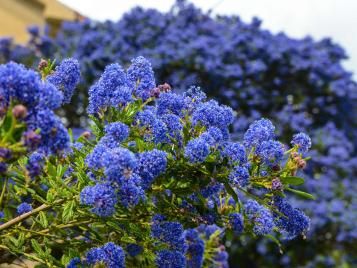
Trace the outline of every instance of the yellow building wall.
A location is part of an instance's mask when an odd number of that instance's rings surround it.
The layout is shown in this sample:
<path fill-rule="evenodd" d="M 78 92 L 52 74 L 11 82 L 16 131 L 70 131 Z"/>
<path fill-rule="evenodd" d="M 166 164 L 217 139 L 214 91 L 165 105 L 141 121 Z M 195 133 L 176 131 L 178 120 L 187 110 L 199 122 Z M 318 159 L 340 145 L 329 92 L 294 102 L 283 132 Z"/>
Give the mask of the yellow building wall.
<path fill-rule="evenodd" d="M 33 24 L 44 25 L 45 19 L 43 16 L 44 6 L 40 3 L 36 1 L 20 0 L 0 0 L 0 36 L 10 36 L 15 38 L 16 42 L 25 43 L 28 39 L 28 35 L 26 30 L 29 25 Z"/>
<path fill-rule="evenodd" d="M 29 37 L 26 30 L 29 25 L 35 25 L 44 26 L 46 22 L 53 25 L 56 29 L 62 20 L 76 20 L 81 16 L 76 12 L 55 0 L 0 0 L 0 37 L 5 36 L 9 36 L 14 38 L 15 42 L 20 43 L 26 43 Z"/>

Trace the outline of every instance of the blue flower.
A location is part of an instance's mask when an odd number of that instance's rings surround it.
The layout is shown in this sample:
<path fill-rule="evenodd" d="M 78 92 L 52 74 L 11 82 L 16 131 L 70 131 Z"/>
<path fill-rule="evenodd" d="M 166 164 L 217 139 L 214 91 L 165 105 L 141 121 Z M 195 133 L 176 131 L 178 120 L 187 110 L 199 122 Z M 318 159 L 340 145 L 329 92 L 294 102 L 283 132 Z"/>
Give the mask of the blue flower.
<path fill-rule="evenodd" d="M 93 85 L 89 90 L 89 97 L 88 114 L 95 114 L 106 108 L 110 106 L 117 107 L 129 103 L 132 99 L 132 91 L 129 86 L 126 75 L 122 67 L 118 64 L 111 64 L 106 67 L 103 73 L 98 82 Z"/>
<path fill-rule="evenodd" d="M 244 223 L 243 216 L 241 214 L 237 213 L 233 213 L 229 214 L 229 223 L 231 227 L 235 234 L 241 234 L 243 231 L 244 227 Z"/>
<path fill-rule="evenodd" d="M 4 220 L 5 215 L 6 214 L 2 211 L 0 211 L 0 222 L 3 218 Z"/>
<path fill-rule="evenodd" d="M 176 115 L 172 114 L 165 114 L 160 117 L 160 118 L 164 124 L 165 123 L 167 129 L 167 133 L 171 139 L 178 140 L 178 142 L 180 142 L 182 138 L 182 134 L 183 126 L 180 120 L 180 117 Z"/>
<path fill-rule="evenodd" d="M 283 234 L 285 234 L 288 239 L 292 239 L 308 230 L 310 223 L 309 219 L 301 210 L 294 208 L 288 203 L 280 197 L 275 197 L 274 201 L 274 205 L 276 206 L 278 210 L 281 214 L 276 213 L 274 214 L 275 218 L 276 225 L 279 227 Z"/>
<path fill-rule="evenodd" d="M 42 84 L 41 85 L 41 89 L 39 97 L 39 108 L 40 106 L 42 110 L 43 109 L 47 108 L 52 110 L 58 108 L 62 105 L 64 97 L 63 93 L 54 86 L 53 84 L 49 83 L 44 83 Z"/>
<path fill-rule="evenodd" d="M 20 204 L 17 208 L 17 212 L 20 216 L 21 215 L 28 212 L 32 211 L 32 205 L 26 202 L 24 202 Z"/>
<path fill-rule="evenodd" d="M 122 248 L 112 242 L 107 242 L 104 246 L 96 248 L 93 248 L 87 252 L 86 257 L 86 261 L 88 264 L 95 265 L 95 264 L 102 263 L 106 265 L 106 267 L 111 268 L 124 268 L 125 266 L 125 254 Z"/>
<path fill-rule="evenodd" d="M 32 151 L 36 149 L 37 148 L 41 141 L 41 137 L 39 134 L 32 130 L 28 130 L 24 132 L 23 131 L 22 139 L 24 144 L 28 149 L 28 151 Z"/>
<path fill-rule="evenodd" d="M 216 127 L 220 129 L 224 129 L 228 127 L 234 121 L 233 111 L 229 106 L 219 105 L 215 100 L 210 100 L 210 101 L 202 103 L 195 109 L 192 115 L 192 121 L 193 125 L 201 124 L 207 128 L 212 127 Z"/>
<path fill-rule="evenodd" d="M 33 178 L 37 176 L 41 173 L 45 158 L 45 155 L 42 153 L 38 152 L 34 152 L 29 156 L 27 165 L 26 166 L 27 171 L 28 171 L 31 178 Z"/>
<path fill-rule="evenodd" d="M 0 163 L 0 174 L 2 174 L 6 172 L 8 167 L 7 163 L 1 162 Z"/>
<path fill-rule="evenodd" d="M 142 253 L 143 249 L 142 246 L 135 244 L 128 244 L 126 248 L 126 250 L 130 256 L 134 257 Z"/>
<path fill-rule="evenodd" d="M 203 139 L 201 138 L 197 138 L 189 141 L 186 146 L 184 154 L 185 156 L 190 162 L 195 163 L 201 163 L 205 161 L 210 152 L 210 148 L 209 144 Z"/>
<path fill-rule="evenodd" d="M 284 145 L 277 141 L 269 140 L 271 141 L 264 141 L 258 146 L 256 151 L 256 155 L 259 156 L 262 162 L 269 166 L 272 166 L 278 164 L 282 159 L 284 155 Z"/>
<path fill-rule="evenodd" d="M 202 267 L 203 263 L 204 254 L 205 248 L 205 244 L 203 240 L 201 239 L 198 231 L 194 229 L 187 229 L 184 234 L 188 248 L 186 253 L 187 259 L 187 267 L 191 268 Z"/>
<path fill-rule="evenodd" d="M 144 190 L 145 189 L 149 187 L 154 179 L 165 171 L 167 166 L 167 154 L 166 152 L 155 149 L 154 150 L 141 153 L 138 156 L 138 165 L 136 171 L 142 178 L 142 182 Z"/>
<path fill-rule="evenodd" d="M 101 166 L 104 167 L 104 172 L 108 180 L 115 181 L 120 175 L 124 175 L 128 172 L 132 171 L 136 168 L 137 164 L 137 160 L 134 154 L 129 150 L 125 148 L 120 147 L 112 149 L 107 149 L 100 159 L 97 159 L 101 162 Z"/>
<path fill-rule="evenodd" d="M 79 264 L 80 266 L 81 262 L 80 258 L 76 257 L 72 259 L 71 259 L 69 263 L 67 264 L 66 268 L 77 268 Z"/>
<path fill-rule="evenodd" d="M 240 165 L 244 164 L 247 162 L 247 158 L 245 148 L 243 145 L 237 142 L 228 142 L 224 144 L 223 153 L 222 151 L 223 156 L 227 157 L 231 162 L 236 163 Z"/>
<path fill-rule="evenodd" d="M 274 227 L 274 223 L 272 214 L 271 213 L 268 209 L 261 205 L 257 202 L 257 201 L 249 199 L 245 204 L 244 209 L 245 213 L 250 221 L 254 223 L 254 225 L 253 230 L 255 234 L 260 235 L 264 235 L 268 234 L 272 231 Z"/>
<path fill-rule="evenodd" d="M 35 107 L 38 103 L 40 96 L 41 81 L 39 74 L 31 70 L 27 70 L 23 65 L 12 62 L 6 64 L 0 65 L 0 91 L 1 95 L 4 99 L 6 106 L 9 104 L 10 98 L 14 99 L 28 107 Z"/>
<path fill-rule="evenodd" d="M 93 186 L 87 186 L 81 191 L 80 196 L 80 200 L 81 204 L 92 206 L 91 211 L 99 216 L 104 217 L 112 216 L 115 212 L 115 206 L 117 203 L 117 199 L 116 194 L 112 186 L 108 184 L 97 184 Z"/>
<path fill-rule="evenodd" d="M 137 205 L 140 201 L 145 199 L 145 193 L 141 186 L 133 181 L 132 178 L 128 178 L 126 182 L 122 183 L 118 192 L 119 199 L 121 204 L 125 207 L 131 207 Z"/>
<path fill-rule="evenodd" d="M 244 187 L 248 185 L 250 176 L 249 172 L 247 168 L 243 166 L 236 166 L 231 172 L 229 175 L 229 180 L 231 184 L 241 186 L 239 187 Z"/>
<path fill-rule="evenodd" d="M 299 133 L 294 135 L 292 140 L 291 143 L 293 145 L 299 146 L 298 147 L 299 152 L 304 153 L 308 151 L 311 147 L 311 138 L 307 135 L 304 133 Z"/>
<path fill-rule="evenodd" d="M 153 221 L 153 223 L 151 229 L 151 233 L 152 237 L 157 239 L 164 243 L 168 244 L 169 245 L 171 249 L 177 250 L 183 252 L 186 250 L 184 236 L 184 230 L 182 226 L 179 222 L 172 222 L 162 221 L 164 222 Z"/>
<path fill-rule="evenodd" d="M 174 93 L 170 92 L 166 93 L 164 93 L 160 94 L 160 96 L 157 100 L 157 114 L 160 115 L 171 113 L 178 116 L 182 116 L 185 106 L 185 101 L 184 97 Z"/>
<path fill-rule="evenodd" d="M 186 104 L 189 110 L 192 110 L 200 104 L 205 101 L 207 97 L 206 95 L 199 87 L 191 86 L 188 90 L 184 92 L 183 96 L 185 97 Z"/>
<path fill-rule="evenodd" d="M 63 92 L 63 103 L 69 103 L 71 99 L 75 89 L 80 79 L 80 70 L 79 63 L 77 60 L 69 58 L 62 61 L 56 68 L 53 74 L 52 74 L 47 77 L 47 81 L 53 84 L 60 90 Z"/>
<path fill-rule="evenodd" d="M 157 253 L 156 259 L 155 261 L 158 268 L 185 268 L 186 266 L 186 261 L 185 257 L 182 252 L 166 250 L 162 250 Z"/>
<path fill-rule="evenodd" d="M 155 82 L 154 73 L 151 66 L 150 62 L 142 56 L 139 56 L 131 61 L 131 64 L 127 71 L 127 75 L 128 79 L 131 83 L 134 89 L 134 93 L 136 96 L 145 100 L 149 98 L 151 90 L 155 88 Z"/>
<path fill-rule="evenodd" d="M 247 148 L 252 149 L 250 148 L 256 147 L 260 144 L 265 141 L 268 141 L 275 138 L 275 133 L 274 135 L 275 128 L 271 122 L 267 119 L 260 119 L 251 124 L 248 129 L 244 135 L 244 144 Z"/>
<path fill-rule="evenodd" d="M 127 125 L 120 122 L 113 122 L 115 123 L 111 123 L 105 126 L 105 131 L 106 135 L 108 135 L 114 138 L 115 141 L 119 143 L 125 141 L 129 135 L 129 128 Z"/>

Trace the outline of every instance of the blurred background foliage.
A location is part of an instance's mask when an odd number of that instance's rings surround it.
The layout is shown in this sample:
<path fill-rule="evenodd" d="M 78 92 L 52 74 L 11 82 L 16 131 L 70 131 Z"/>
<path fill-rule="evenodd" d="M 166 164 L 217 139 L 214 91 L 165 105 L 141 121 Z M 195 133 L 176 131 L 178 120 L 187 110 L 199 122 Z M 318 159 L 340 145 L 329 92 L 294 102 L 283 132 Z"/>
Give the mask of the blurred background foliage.
<path fill-rule="evenodd" d="M 310 134 L 313 140 L 313 149 L 310 154 L 312 158 L 305 172 L 307 177 L 306 190 L 317 195 L 317 201 L 293 200 L 312 217 L 311 229 L 306 238 L 283 242 L 281 254 L 275 243 L 266 240 L 252 241 L 245 237 L 235 238 L 233 243 L 226 241 L 231 253 L 231 267 L 285 267 L 355 267 L 357 263 L 357 186 L 355 177 L 357 173 L 357 117 L 357 85 L 350 72 L 343 68 L 342 63 L 347 57 L 343 48 L 329 39 L 315 40 L 311 38 L 295 39 L 282 33 L 276 34 L 261 28 L 261 20 L 255 19 L 248 23 L 244 22 L 237 16 L 216 16 L 203 11 L 186 1 L 178 0 L 168 13 L 152 9 L 134 8 L 117 21 L 96 22 L 87 19 L 75 22 L 64 22 L 55 35 L 49 24 L 44 31 L 36 27 L 29 27 L 30 39 L 27 45 L 18 45 L 10 38 L 0 38 L 0 62 L 13 60 L 31 66 L 38 64 L 40 58 L 55 58 L 59 61 L 67 57 L 77 58 L 81 62 L 82 80 L 73 101 L 60 112 L 68 126 L 85 129 L 88 122 L 86 117 L 87 95 L 88 88 L 100 75 L 106 65 L 115 62 L 128 66 L 130 59 L 140 55 L 144 56 L 152 62 L 158 85 L 167 82 L 176 90 L 184 90 L 180 86 L 199 85 L 208 95 L 234 107 L 238 117 L 233 128 L 238 138 L 252 120 L 263 116 L 271 119 L 281 132 L 277 134 L 287 143 L 293 133 L 304 131 Z"/>

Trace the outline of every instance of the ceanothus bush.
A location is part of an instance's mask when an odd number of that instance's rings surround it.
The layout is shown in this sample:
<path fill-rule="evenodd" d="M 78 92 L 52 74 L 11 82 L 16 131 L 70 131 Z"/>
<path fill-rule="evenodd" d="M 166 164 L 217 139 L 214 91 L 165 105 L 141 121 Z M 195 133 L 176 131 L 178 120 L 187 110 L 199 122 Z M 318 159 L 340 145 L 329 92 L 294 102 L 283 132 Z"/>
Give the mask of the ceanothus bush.
<path fill-rule="evenodd" d="M 185 91 L 193 84 L 200 84 L 208 96 L 230 106 L 239 114 L 232 126 L 233 140 L 240 140 L 252 122 L 262 117 L 269 118 L 277 127 L 276 133 L 282 143 L 289 144 L 292 136 L 301 131 L 311 132 L 312 148 L 308 155 L 313 159 L 303 173 L 309 178 L 303 188 L 319 197 L 318 206 L 296 200 L 290 200 L 297 207 L 302 207 L 313 220 L 306 241 L 297 240 L 286 243 L 285 251 L 292 249 L 292 254 L 276 255 L 275 245 L 253 244 L 249 247 L 246 240 L 232 244 L 232 251 L 241 251 L 237 258 L 242 262 L 247 258 L 247 266 L 252 266 L 251 262 L 259 263 L 257 256 L 261 256 L 262 266 L 307 266 L 316 264 L 342 266 L 346 263 L 355 263 L 356 241 L 356 190 L 357 162 L 356 108 L 357 86 L 350 73 L 343 68 L 342 61 L 348 57 L 343 49 L 329 39 L 317 41 L 309 37 L 298 39 L 291 38 L 283 33 L 274 34 L 262 28 L 258 18 L 247 24 L 237 16 L 214 16 L 209 12 L 204 12 L 186 1 L 178 0 L 169 12 L 162 12 L 152 9 L 135 8 L 116 21 L 97 22 L 88 20 L 80 22 L 65 22 L 54 39 L 33 28 L 29 29 L 31 36 L 29 43 L 26 47 L 15 45 L 7 38 L 0 40 L 0 60 L 5 61 L 11 59 L 31 64 L 29 53 L 47 58 L 54 55 L 58 58 L 73 57 L 79 59 L 83 77 L 78 91 L 73 97 L 77 105 L 67 105 L 63 107 L 69 122 L 74 126 L 87 126 L 85 111 L 89 85 L 96 81 L 107 65 L 120 59 L 122 66 L 129 66 L 132 58 L 142 55 L 151 61 L 155 74 L 159 81 L 166 81 L 176 90 Z M 170 85 L 157 86 L 152 93 L 155 98 L 162 92 L 169 93 L 161 98 L 162 105 L 156 113 L 164 115 L 157 121 L 152 110 L 141 111 L 141 118 L 138 124 L 149 124 L 146 120 L 151 119 L 149 128 L 156 133 L 150 136 L 145 134 L 147 139 L 157 140 L 168 139 L 181 140 L 182 126 L 179 115 L 181 104 L 170 91 Z M 93 114 L 104 101 L 126 104 L 132 97 L 129 85 L 120 83 L 120 90 L 115 89 L 115 81 L 122 79 L 130 84 L 137 77 L 144 75 L 139 91 L 151 85 L 152 72 L 138 74 L 133 66 L 129 72 L 131 79 L 125 80 L 123 68 L 115 64 L 106 70 L 106 76 L 115 71 L 119 74 L 107 84 L 108 91 L 93 96 L 87 111 Z M 215 126 L 206 130 L 210 135 L 204 133 L 190 142 L 190 146 L 200 148 L 194 155 L 188 148 L 187 154 L 198 162 L 205 158 L 207 146 L 227 135 Z M 259 152 L 269 163 L 279 157 L 281 147 L 275 142 L 266 142 Z M 310 142 L 298 134 L 292 143 L 302 142 L 307 149 Z M 281 183 L 274 179 L 274 189 L 281 189 Z M 276 148 L 273 154 L 268 154 L 263 148 Z M 169 129 L 170 137 L 162 136 L 165 128 Z M 245 183 L 245 176 L 240 176 L 236 183 Z M 194 94 L 195 87 L 182 94 Z M 196 96 L 196 101 L 201 101 L 203 96 Z M 303 257 L 296 254 L 298 247 Z M 214 107 L 207 104 L 203 109 Z M 139 58 L 135 65 L 142 64 Z M 236 169 L 243 174 L 243 168 Z M 299 160 L 300 167 L 305 163 Z M 104 87 L 97 85 L 98 90 Z M 197 112 L 197 116 L 205 115 Z"/>
<path fill-rule="evenodd" d="M 34 260 L 44 267 L 107 267 L 111 268 L 130 267 L 228 267 L 228 255 L 222 240 L 243 235 L 251 237 L 267 237 L 278 244 L 277 234 L 289 239 L 301 237 L 309 230 L 310 219 L 300 210 L 292 206 L 286 198 L 287 193 L 311 199 L 312 195 L 295 188 L 305 180 L 295 175 L 302 167 L 299 163 L 306 160 L 305 154 L 311 142 L 306 134 L 294 135 L 291 149 L 277 141 L 272 123 L 267 119 L 260 119 L 251 124 L 241 143 L 232 141 L 229 128 L 234 121 L 235 114 L 231 108 L 208 99 L 199 88 L 191 88 L 183 94 L 175 93 L 165 85 L 157 87 L 149 60 L 141 56 L 134 59 L 131 66 L 125 70 L 117 64 L 108 65 L 100 79 L 89 89 L 89 112 L 92 123 L 92 135 L 86 131 L 70 146 L 70 136 L 47 106 L 56 107 L 68 101 L 79 78 L 78 63 L 71 59 L 65 60 L 56 68 L 50 64 L 40 70 L 41 75 L 13 62 L 0 66 L 3 97 L 1 164 L 7 165 L 7 155 L 17 155 L 2 172 L 0 242 L 3 255 L 11 254 Z M 8 132 L 20 127 L 25 134 L 29 129 L 40 136 L 36 155 L 24 145 L 26 141 L 8 140 Z M 28 115 L 23 117 L 21 122 L 16 121 L 13 108 L 20 103 L 27 109 Z M 29 88 L 38 91 L 38 95 L 28 93 Z M 51 87 L 53 91 L 41 91 Z M 14 118 L 9 123 L 7 117 Z M 18 152 L 14 148 L 25 149 Z M 280 187 L 273 186 L 279 182 Z"/>

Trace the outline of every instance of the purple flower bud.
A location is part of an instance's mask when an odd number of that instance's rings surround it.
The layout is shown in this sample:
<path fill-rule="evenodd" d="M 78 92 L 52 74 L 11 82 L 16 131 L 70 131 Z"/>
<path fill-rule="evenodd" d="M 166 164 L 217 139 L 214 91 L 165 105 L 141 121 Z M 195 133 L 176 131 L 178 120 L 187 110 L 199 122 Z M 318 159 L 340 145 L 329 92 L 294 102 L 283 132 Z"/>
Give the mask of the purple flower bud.
<path fill-rule="evenodd" d="M 26 107 L 24 105 L 20 104 L 16 105 L 15 105 L 12 111 L 13 116 L 17 119 L 24 119 L 27 115 L 28 112 Z"/>
<path fill-rule="evenodd" d="M 41 136 L 34 131 L 32 130 L 28 130 L 30 131 L 26 131 L 23 135 L 23 142 L 26 147 L 31 151 L 35 149 L 39 144 L 41 140 Z"/>
<path fill-rule="evenodd" d="M 272 190 L 281 191 L 283 188 L 283 186 L 280 180 L 281 179 L 276 178 L 272 180 Z"/>
<path fill-rule="evenodd" d="M 0 147 L 0 158 L 7 159 L 11 158 L 11 150 L 7 149 L 9 148 Z"/>
<path fill-rule="evenodd" d="M 43 70 L 48 66 L 48 61 L 44 59 L 41 59 L 38 65 L 38 70 L 42 71 Z"/>

